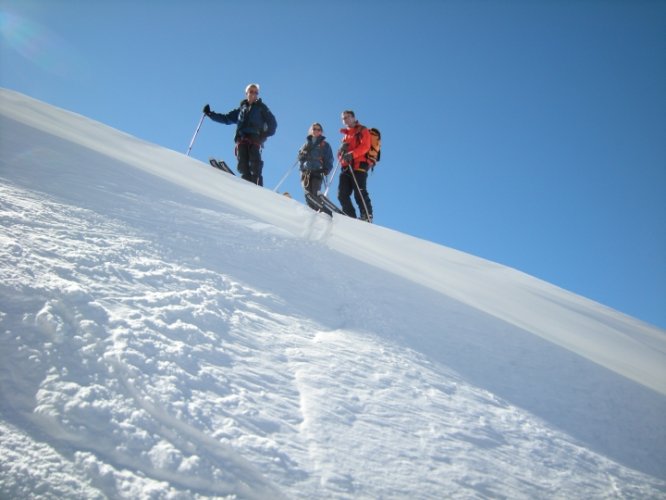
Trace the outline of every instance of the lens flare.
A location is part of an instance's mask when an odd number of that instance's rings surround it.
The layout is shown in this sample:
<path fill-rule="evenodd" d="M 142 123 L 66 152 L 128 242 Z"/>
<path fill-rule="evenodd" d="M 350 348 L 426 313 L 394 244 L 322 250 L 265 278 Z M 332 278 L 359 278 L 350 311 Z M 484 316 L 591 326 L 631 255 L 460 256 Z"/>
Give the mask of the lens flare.
<path fill-rule="evenodd" d="M 63 77 L 68 76 L 78 68 L 82 67 L 79 63 L 80 58 L 77 51 L 65 43 L 63 39 L 52 33 L 42 26 L 29 20 L 8 12 L 0 10 L 0 38 L 2 42 L 33 64 L 45 71 Z"/>

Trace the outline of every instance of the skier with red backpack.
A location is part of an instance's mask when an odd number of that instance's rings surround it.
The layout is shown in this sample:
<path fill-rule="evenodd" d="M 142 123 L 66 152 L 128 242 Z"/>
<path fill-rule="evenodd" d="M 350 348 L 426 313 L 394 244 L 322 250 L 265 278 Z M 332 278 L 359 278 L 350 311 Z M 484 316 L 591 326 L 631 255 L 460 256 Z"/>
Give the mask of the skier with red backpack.
<path fill-rule="evenodd" d="M 375 165 L 367 155 L 371 152 L 372 138 L 370 130 L 358 122 L 353 111 L 345 110 L 342 114 L 342 120 L 346 127 L 339 130 L 343 135 L 342 144 L 338 152 L 338 157 L 341 167 L 338 191 L 338 199 L 344 214 L 356 219 L 356 212 L 351 200 L 352 192 L 360 213 L 360 219 L 372 223 L 373 215 L 371 200 L 367 190 L 367 182 L 368 170 Z"/>

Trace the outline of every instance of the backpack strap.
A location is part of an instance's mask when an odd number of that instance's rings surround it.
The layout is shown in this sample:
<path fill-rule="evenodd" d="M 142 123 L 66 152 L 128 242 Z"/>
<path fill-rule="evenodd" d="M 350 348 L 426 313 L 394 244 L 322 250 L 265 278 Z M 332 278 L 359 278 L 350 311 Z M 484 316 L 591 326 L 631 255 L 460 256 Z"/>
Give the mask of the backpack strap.
<path fill-rule="evenodd" d="M 362 131 L 368 128 L 360 124 L 358 124 L 358 130 L 355 135 L 357 142 L 359 145 L 362 139 Z"/>
<path fill-rule="evenodd" d="M 360 144 L 362 140 L 362 133 L 363 131 L 369 129 L 362 124 L 358 124 L 358 126 L 359 130 L 357 131 L 355 135 L 357 143 L 358 144 Z M 368 156 L 371 149 L 372 149 L 372 145 L 371 143 L 371 147 L 365 155 L 365 159 L 366 163 L 370 166 L 371 162 L 372 164 L 370 169 L 374 168 L 374 164 L 370 161 Z M 361 170 L 364 171 L 366 170 Z"/>

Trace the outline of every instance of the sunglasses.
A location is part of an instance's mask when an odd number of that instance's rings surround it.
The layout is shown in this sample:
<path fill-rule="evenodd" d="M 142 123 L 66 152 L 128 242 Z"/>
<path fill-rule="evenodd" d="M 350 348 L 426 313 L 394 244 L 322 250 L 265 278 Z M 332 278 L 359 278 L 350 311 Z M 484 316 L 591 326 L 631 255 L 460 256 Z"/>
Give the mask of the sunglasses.
<path fill-rule="evenodd" d="M 322 128 L 315 127 L 314 126 L 312 130 L 315 131 L 322 131 Z"/>
<path fill-rule="evenodd" d="M 254 90 L 250 90 L 249 89 L 248 94 L 258 94 L 258 91 Z"/>

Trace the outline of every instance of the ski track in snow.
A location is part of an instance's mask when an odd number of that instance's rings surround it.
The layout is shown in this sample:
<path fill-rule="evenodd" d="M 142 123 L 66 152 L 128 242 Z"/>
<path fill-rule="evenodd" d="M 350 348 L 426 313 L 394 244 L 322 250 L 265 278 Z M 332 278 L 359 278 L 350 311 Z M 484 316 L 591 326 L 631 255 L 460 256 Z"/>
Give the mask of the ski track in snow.
<path fill-rule="evenodd" d="M 666 498 L 663 415 L 666 409 L 663 398 L 577 356 L 432 291 L 334 252 L 324 245 L 334 225 L 326 216 L 298 208 L 299 236 L 94 154 L 31 132 L 20 154 L 0 164 L 0 497 L 17 498 L 383 498 Z M 81 161 L 95 171 L 91 178 L 81 176 Z"/>

